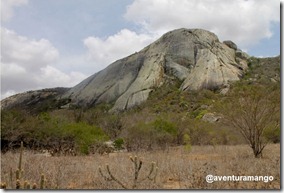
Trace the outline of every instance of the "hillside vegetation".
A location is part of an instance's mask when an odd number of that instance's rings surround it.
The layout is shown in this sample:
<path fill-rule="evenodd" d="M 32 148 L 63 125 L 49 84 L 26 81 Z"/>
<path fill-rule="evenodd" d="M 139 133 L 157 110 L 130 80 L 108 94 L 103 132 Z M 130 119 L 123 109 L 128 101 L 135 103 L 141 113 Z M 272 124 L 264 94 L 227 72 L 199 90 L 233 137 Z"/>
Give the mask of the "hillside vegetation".
<path fill-rule="evenodd" d="M 270 58 L 257 58 L 251 57 L 248 63 L 249 68 L 241 80 L 231 84 L 226 87 L 213 90 L 183 91 L 179 89 L 181 84 L 180 80 L 168 78 L 166 83 L 151 92 L 148 100 L 140 105 L 126 111 L 118 113 L 108 113 L 113 104 L 100 104 L 93 108 L 77 108 L 61 109 L 57 101 L 51 99 L 45 108 L 31 109 L 33 110 L 16 108 L 8 110 L 2 110 L 1 117 L 1 151 L 5 152 L 19 147 L 22 140 L 26 147 L 35 150 L 48 149 L 58 154 L 76 154 L 103 153 L 106 148 L 104 142 L 110 140 L 118 143 L 117 149 L 125 148 L 129 151 L 164 149 L 165 150 L 171 146 L 184 145 L 229 145 L 246 143 L 245 139 L 240 132 L 230 125 L 227 125 L 223 115 L 229 113 L 224 111 L 218 107 L 227 103 L 232 103 L 240 98 L 239 93 L 241 89 L 247 95 L 251 95 L 254 90 L 259 90 L 261 95 L 265 97 L 267 89 L 273 94 L 271 100 L 278 105 L 280 109 L 280 57 Z M 280 124 L 272 129 L 267 129 L 264 135 L 266 142 L 276 143 L 280 141 Z M 273 118 L 280 120 L 280 111 L 277 111 Z M 238 105 L 232 108 L 239 109 Z M 224 89 L 229 91 L 224 93 Z"/>

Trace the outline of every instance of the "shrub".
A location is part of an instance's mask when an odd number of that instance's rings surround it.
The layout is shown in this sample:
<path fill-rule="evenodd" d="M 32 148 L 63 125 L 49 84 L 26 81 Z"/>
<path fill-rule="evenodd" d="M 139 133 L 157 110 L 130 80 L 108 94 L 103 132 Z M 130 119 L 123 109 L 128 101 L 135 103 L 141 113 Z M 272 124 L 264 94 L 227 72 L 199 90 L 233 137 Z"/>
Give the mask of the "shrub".
<path fill-rule="evenodd" d="M 62 126 L 62 133 L 64 137 L 71 137 L 74 139 L 77 146 L 81 153 L 86 154 L 90 153 L 89 152 L 89 148 L 92 144 L 97 143 L 108 140 L 108 138 L 102 130 L 103 129 L 98 128 L 98 127 L 81 122 L 77 123 L 72 123 Z"/>
<path fill-rule="evenodd" d="M 121 132 L 123 128 L 123 123 L 121 119 L 121 116 L 117 114 L 107 114 L 109 115 L 105 115 L 101 120 L 100 126 L 102 127 L 108 136 L 112 139 L 114 139 L 118 137 Z"/>
<path fill-rule="evenodd" d="M 176 135 L 177 133 L 177 128 L 174 124 L 174 123 L 161 119 L 163 118 L 158 118 L 158 119 L 151 123 L 150 124 L 153 128 L 155 130 L 162 133 L 167 133 L 171 135 Z"/>
<path fill-rule="evenodd" d="M 156 147 L 164 149 L 170 144 L 174 143 L 177 137 L 177 126 L 173 123 L 165 120 L 161 118 L 159 118 L 151 122 L 147 123 L 146 123 L 142 121 L 127 130 L 126 139 L 126 145 L 129 151 L 130 150 L 138 150 L 145 149 L 150 150 Z"/>
<path fill-rule="evenodd" d="M 205 110 L 199 110 L 201 111 L 197 111 L 197 116 L 194 118 L 199 119 L 200 119 L 209 111 Z"/>
<path fill-rule="evenodd" d="M 152 141 L 153 141 L 152 137 L 153 137 L 151 129 L 149 128 L 147 124 L 143 122 L 140 122 L 135 125 L 135 126 L 128 128 L 127 128 L 125 136 L 126 143 L 126 147 L 128 151 L 135 151 L 145 149 L 151 149 L 152 147 Z"/>
<path fill-rule="evenodd" d="M 183 138 L 184 144 L 184 149 L 188 152 L 192 151 L 191 150 L 191 140 L 189 135 L 188 134 L 184 134 Z"/>
<path fill-rule="evenodd" d="M 194 145 L 210 145 L 211 143 L 212 136 L 214 136 L 215 131 L 214 133 L 213 125 L 209 123 L 197 119 L 193 120 L 192 120 L 191 124 L 193 125 L 189 128 L 189 134 L 191 138 L 191 144 Z"/>
<path fill-rule="evenodd" d="M 124 141 L 122 138 L 117 138 L 119 139 L 114 140 L 114 145 L 115 149 L 119 150 L 123 149 Z"/>

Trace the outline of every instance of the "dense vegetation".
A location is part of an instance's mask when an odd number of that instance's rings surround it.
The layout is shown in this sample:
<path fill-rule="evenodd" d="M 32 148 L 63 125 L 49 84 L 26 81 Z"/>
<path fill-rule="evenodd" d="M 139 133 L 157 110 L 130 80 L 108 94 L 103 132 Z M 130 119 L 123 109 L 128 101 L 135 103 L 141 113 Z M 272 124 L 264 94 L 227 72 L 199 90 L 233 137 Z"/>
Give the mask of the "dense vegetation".
<path fill-rule="evenodd" d="M 108 104 L 102 104 L 94 108 L 86 109 L 75 108 L 71 109 L 60 109 L 44 108 L 38 113 L 30 113 L 25 110 L 14 109 L 1 111 L 1 148 L 2 152 L 19 147 L 22 140 L 27 148 L 38 150 L 43 149 L 49 149 L 59 153 L 65 153 L 86 154 L 99 152 L 103 152 L 104 142 L 108 140 L 115 141 L 115 146 L 118 150 L 124 147 L 131 151 L 161 149 L 166 150 L 169 146 L 184 145 L 213 145 L 224 144 L 226 145 L 246 143 L 246 138 L 233 126 L 225 122 L 229 109 L 219 108 L 228 104 L 233 104 L 240 99 L 240 91 L 249 96 L 256 90 L 260 91 L 259 98 L 267 98 L 267 90 L 272 94 L 268 101 L 280 106 L 280 57 L 265 59 L 251 58 L 249 64 L 249 68 L 242 80 L 230 85 L 230 91 L 226 94 L 220 94 L 221 88 L 213 91 L 209 90 L 205 90 L 185 92 L 179 90 L 181 82 L 176 80 L 171 80 L 151 93 L 149 98 L 145 103 L 130 110 L 116 114 L 111 114 L 107 112 L 112 106 Z M 280 141 L 280 124 L 271 124 L 262 132 L 266 142 L 271 142 L 276 143 Z M 212 122 L 206 120 L 202 117 L 209 112 L 216 117 L 221 117 Z M 273 118 L 276 122 L 280 120 L 280 111 L 275 111 Z M 237 110 L 239 106 L 230 106 L 231 110 Z M 242 115 L 239 112 L 234 114 L 235 117 Z"/>

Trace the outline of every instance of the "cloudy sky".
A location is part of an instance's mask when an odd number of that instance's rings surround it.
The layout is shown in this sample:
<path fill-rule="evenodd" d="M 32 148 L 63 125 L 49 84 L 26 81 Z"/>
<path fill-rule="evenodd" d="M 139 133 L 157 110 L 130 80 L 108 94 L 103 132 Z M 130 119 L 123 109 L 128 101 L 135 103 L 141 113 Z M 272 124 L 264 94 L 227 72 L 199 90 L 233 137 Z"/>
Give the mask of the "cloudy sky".
<path fill-rule="evenodd" d="M 30 90 L 62 86 L 67 87 L 74 86 L 82 80 L 107 66 L 114 61 L 138 51 L 158 38 L 165 32 L 178 28 L 200 28 L 212 31 L 222 40 L 233 40 L 239 48 L 254 56 L 274 56 L 280 54 L 280 4 L 278 0 L 1 0 L 1 99 L 13 94 Z"/>

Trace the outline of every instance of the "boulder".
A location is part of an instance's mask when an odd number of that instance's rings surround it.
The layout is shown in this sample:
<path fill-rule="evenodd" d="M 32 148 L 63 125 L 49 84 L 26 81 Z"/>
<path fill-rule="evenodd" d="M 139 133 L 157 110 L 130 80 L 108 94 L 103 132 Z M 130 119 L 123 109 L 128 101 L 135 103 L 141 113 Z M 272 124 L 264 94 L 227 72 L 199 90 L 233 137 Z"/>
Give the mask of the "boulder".
<path fill-rule="evenodd" d="M 227 84 L 223 85 L 223 86 L 220 91 L 220 94 L 225 95 L 229 92 L 230 88 L 230 84 Z"/>
<path fill-rule="evenodd" d="M 223 41 L 224 44 L 228 46 L 228 47 L 233 49 L 236 50 L 238 49 L 236 44 L 233 42 L 229 40 L 225 40 L 227 41 Z"/>
<path fill-rule="evenodd" d="M 237 49 L 236 52 L 236 57 L 238 57 L 242 59 L 245 59 L 246 60 L 250 58 L 250 56 L 246 53 L 239 49 Z"/>
<path fill-rule="evenodd" d="M 220 91 L 220 94 L 225 95 L 229 92 L 230 88 L 228 87 L 224 87 L 226 88 L 222 88 Z"/>
<path fill-rule="evenodd" d="M 213 113 L 207 113 L 203 115 L 202 120 L 208 122 L 212 123 L 216 122 L 220 120 L 221 116 L 216 115 Z"/>

